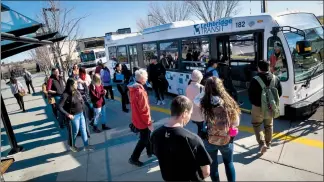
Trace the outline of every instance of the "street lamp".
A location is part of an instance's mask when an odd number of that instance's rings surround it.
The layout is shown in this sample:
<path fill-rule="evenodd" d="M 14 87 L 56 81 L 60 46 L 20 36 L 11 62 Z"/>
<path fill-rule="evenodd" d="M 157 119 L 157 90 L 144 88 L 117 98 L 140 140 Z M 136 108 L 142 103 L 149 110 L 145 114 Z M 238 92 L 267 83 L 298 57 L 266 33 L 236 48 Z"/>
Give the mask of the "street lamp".
<path fill-rule="evenodd" d="M 148 24 L 150 28 L 151 24 L 150 21 L 151 23 L 150 18 L 150 16 L 152 20 L 153 16 L 152 14 L 148 14 L 147 17 L 148 15 Z"/>

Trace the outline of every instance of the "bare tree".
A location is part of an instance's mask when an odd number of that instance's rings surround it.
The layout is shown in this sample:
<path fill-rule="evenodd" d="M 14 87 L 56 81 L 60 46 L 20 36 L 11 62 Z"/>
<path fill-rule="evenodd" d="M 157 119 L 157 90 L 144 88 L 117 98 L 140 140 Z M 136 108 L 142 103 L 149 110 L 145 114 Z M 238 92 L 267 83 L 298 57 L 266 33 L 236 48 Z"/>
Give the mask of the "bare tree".
<path fill-rule="evenodd" d="M 63 76 L 65 77 L 66 72 L 68 64 L 64 64 L 62 57 L 62 50 L 64 46 L 71 47 L 66 56 L 71 59 L 73 51 L 72 48 L 78 38 L 80 37 L 79 26 L 80 21 L 86 17 L 87 15 L 80 17 L 73 17 L 72 15 L 74 8 L 69 9 L 62 7 L 59 1 L 52 0 L 48 0 L 46 3 L 47 8 L 43 8 L 41 16 L 39 16 L 41 20 L 45 24 L 48 31 L 53 32 L 59 32 L 59 34 L 67 36 L 66 41 L 57 42 L 51 45 L 55 62 L 60 64 L 63 72 Z"/>
<path fill-rule="evenodd" d="M 150 3 L 147 16 L 147 19 L 143 18 L 138 19 L 137 22 L 137 26 L 140 31 L 141 31 L 146 28 L 153 26 L 169 23 L 179 21 L 188 20 L 190 17 L 190 13 L 189 4 L 185 2 L 181 1 L 175 1 L 177 2 L 169 1 L 162 4 L 161 4 L 157 2 Z"/>
<path fill-rule="evenodd" d="M 44 71 L 45 75 L 49 75 L 50 73 L 50 68 L 53 66 L 51 60 L 49 48 L 50 47 L 44 46 L 33 49 L 29 53 L 32 59 L 38 63 L 42 71 Z"/>
<path fill-rule="evenodd" d="M 239 0 L 219 0 L 215 1 L 204 0 L 200 1 L 185 1 L 189 4 L 189 8 L 194 15 L 201 20 L 208 22 L 213 21 L 217 19 L 225 17 L 229 17 L 237 14 L 239 10 L 238 8 L 239 4 Z"/>

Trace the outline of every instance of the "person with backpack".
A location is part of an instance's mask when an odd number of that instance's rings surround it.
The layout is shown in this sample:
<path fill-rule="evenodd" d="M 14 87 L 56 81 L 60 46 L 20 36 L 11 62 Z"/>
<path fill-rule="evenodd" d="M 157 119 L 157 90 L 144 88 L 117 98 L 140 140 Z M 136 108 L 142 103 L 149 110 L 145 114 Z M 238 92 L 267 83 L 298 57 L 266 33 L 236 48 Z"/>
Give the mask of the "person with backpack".
<path fill-rule="evenodd" d="M 166 124 L 154 131 L 151 138 L 153 150 L 154 153 L 158 159 L 159 164 L 162 176 L 164 181 L 202 181 L 210 175 L 210 165 L 212 161 L 205 147 L 201 138 L 183 127 L 189 122 L 192 112 L 193 103 L 186 96 L 178 96 L 171 101 L 171 116 L 166 123 Z"/>
<path fill-rule="evenodd" d="M 210 174 L 212 181 L 220 181 L 218 169 L 218 161 L 217 154 L 219 150 L 221 152 L 226 172 L 227 180 L 233 182 L 236 180 L 235 174 L 235 170 L 233 162 L 233 151 L 234 143 L 233 145 L 234 138 L 238 132 L 238 127 L 240 120 L 240 116 L 241 112 L 239 107 L 235 100 L 227 93 L 223 85 L 222 80 L 218 78 L 213 76 L 206 80 L 205 91 L 196 97 L 194 103 L 200 107 L 205 120 L 205 125 L 204 129 L 206 132 L 206 136 L 204 142 L 205 146 L 211 157 L 213 161 L 211 165 L 211 172 Z"/>
<path fill-rule="evenodd" d="M 194 100 L 196 96 L 200 94 L 204 89 L 204 86 L 200 84 L 200 80 L 201 81 L 203 77 L 202 73 L 198 70 L 193 70 L 191 77 L 191 82 L 187 88 L 186 91 L 186 96 L 192 101 Z M 198 106 L 194 105 L 193 107 L 193 111 L 191 117 L 191 121 L 196 124 L 198 128 L 197 132 L 198 136 L 199 136 L 202 138 L 203 129 L 203 125 L 204 119 L 200 111 L 200 109 Z"/>
<path fill-rule="evenodd" d="M 205 85 L 206 81 L 209 77 L 215 76 L 215 77 L 219 78 L 219 75 L 217 70 L 218 62 L 218 61 L 214 59 L 212 59 L 208 62 L 207 66 L 207 70 L 206 68 L 205 73 L 201 82 L 202 85 Z"/>
<path fill-rule="evenodd" d="M 111 100 L 114 100 L 114 95 L 111 82 L 111 76 L 109 68 L 106 66 L 102 65 L 103 67 L 100 72 L 101 80 L 103 84 L 103 86 L 106 91 L 106 93 L 105 98 L 108 99 L 108 95 L 110 94 Z"/>
<path fill-rule="evenodd" d="M 93 131 L 97 133 L 99 133 L 101 132 L 98 127 L 99 121 L 101 121 L 102 126 L 102 130 L 107 130 L 111 129 L 110 127 L 106 126 L 106 114 L 105 101 L 104 97 L 105 97 L 107 91 L 104 89 L 102 84 L 101 83 L 101 78 L 99 74 L 96 74 L 93 76 L 92 83 L 89 87 L 91 100 L 93 104 L 94 110 L 94 122 Z"/>
<path fill-rule="evenodd" d="M 261 154 L 265 153 L 269 149 L 271 148 L 271 144 L 273 131 L 273 119 L 280 116 L 279 99 L 282 94 L 282 89 L 279 78 L 274 75 L 270 72 L 270 65 L 268 61 L 263 60 L 258 62 L 258 74 L 251 81 L 250 86 L 248 90 L 249 99 L 252 105 L 252 109 L 251 113 L 252 117 L 252 123 L 256 137 L 256 139 L 259 145 Z M 261 126 L 262 124 L 264 124 L 264 134 Z"/>
<path fill-rule="evenodd" d="M 34 94 L 35 92 L 32 81 L 32 76 L 30 72 L 25 69 L 27 68 L 23 68 L 23 73 L 24 71 L 23 76 L 24 80 L 25 78 L 26 85 L 28 89 L 28 94 L 32 93 L 30 92 L 30 88 L 31 86 L 32 90 Z"/>
<path fill-rule="evenodd" d="M 86 123 L 83 111 L 84 101 L 81 94 L 80 93 L 77 89 L 78 84 L 75 80 L 70 78 L 67 82 L 66 87 L 59 103 L 59 110 L 70 120 L 72 128 L 68 127 L 69 131 L 68 130 L 69 136 L 69 140 L 70 150 L 74 152 L 76 152 L 81 151 L 75 145 L 75 141 L 78 133 L 79 131 L 80 130 L 85 149 L 85 150 L 90 151 L 94 149 L 94 147 L 90 145 L 89 144 L 88 137 L 86 129 Z M 69 130 L 72 129 L 72 131 Z"/>

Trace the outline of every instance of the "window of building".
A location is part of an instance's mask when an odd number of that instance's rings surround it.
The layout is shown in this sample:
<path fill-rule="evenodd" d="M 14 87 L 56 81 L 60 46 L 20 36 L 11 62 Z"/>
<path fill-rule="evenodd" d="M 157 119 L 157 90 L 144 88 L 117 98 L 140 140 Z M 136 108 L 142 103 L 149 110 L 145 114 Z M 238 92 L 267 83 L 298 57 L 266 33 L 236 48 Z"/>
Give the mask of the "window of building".
<path fill-rule="evenodd" d="M 144 61 L 144 65 L 147 66 L 150 64 L 150 57 L 155 56 L 157 56 L 157 44 L 155 43 L 149 43 L 147 44 L 143 44 Z"/>
<path fill-rule="evenodd" d="M 161 64 L 162 63 L 166 69 L 178 69 L 178 42 L 176 41 L 171 41 L 173 42 L 168 42 L 160 43 L 160 48 L 159 52 Z"/>
<path fill-rule="evenodd" d="M 110 61 L 111 60 L 115 58 L 116 58 L 116 47 L 114 46 L 112 47 L 108 47 L 109 57 Z"/>
<path fill-rule="evenodd" d="M 254 61 L 255 59 L 255 51 L 254 47 L 256 43 L 255 42 L 253 38 L 253 34 L 246 34 L 244 35 L 233 35 L 229 37 L 230 41 L 231 56 L 231 60 L 239 60 Z"/>
<path fill-rule="evenodd" d="M 280 81 L 287 81 L 288 79 L 288 73 L 287 60 L 285 54 L 285 52 L 283 48 L 281 40 L 277 37 L 270 37 L 268 40 L 268 50 L 267 57 L 270 62 L 270 69 L 272 73 L 279 77 Z"/>
<path fill-rule="evenodd" d="M 196 38 L 194 39 L 188 39 L 182 40 L 182 60 L 183 58 L 182 64 L 182 68 L 187 71 L 191 71 L 195 69 L 197 69 L 203 71 L 205 68 L 206 63 L 209 61 L 209 42 L 208 38 Z"/>
<path fill-rule="evenodd" d="M 128 63 L 127 53 L 126 48 L 126 46 L 121 46 L 117 48 L 117 58 L 118 62 L 123 63 Z"/>

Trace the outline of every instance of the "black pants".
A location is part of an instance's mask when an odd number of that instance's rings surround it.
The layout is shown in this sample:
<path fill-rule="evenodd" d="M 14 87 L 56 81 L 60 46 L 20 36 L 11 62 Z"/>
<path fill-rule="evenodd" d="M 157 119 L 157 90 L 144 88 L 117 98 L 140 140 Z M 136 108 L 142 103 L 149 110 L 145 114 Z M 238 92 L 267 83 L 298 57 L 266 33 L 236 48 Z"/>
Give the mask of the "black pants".
<path fill-rule="evenodd" d="M 134 161 L 138 161 L 143 150 L 146 148 L 148 156 L 152 154 L 152 148 L 150 140 L 150 136 L 151 132 L 148 128 L 145 129 L 139 130 L 140 136 L 140 138 L 135 148 L 131 157 Z"/>
<path fill-rule="evenodd" d="M 104 88 L 107 92 L 105 96 L 107 100 L 109 95 L 110 94 L 112 100 L 114 100 L 114 94 L 112 88 L 112 86 L 104 86 Z"/>
<path fill-rule="evenodd" d="M 16 93 L 15 95 L 14 93 L 14 97 L 15 97 L 20 108 L 21 110 L 22 108 L 24 112 L 25 111 L 24 102 L 23 101 L 23 97 L 18 94 L 20 93 Z"/>
<path fill-rule="evenodd" d="M 26 81 L 26 83 L 28 90 L 29 95 L 31 93 L 30 90 L 30 86 L 32 89 L 34 94 L 35 92 L 34 88 L 32 82 L 33 81 Z"/>
<path fill-rule="evenodd" d="M 160 101 L 164 100 L 164 94 L 163 83 L 161 82 L 153 82 L 153 90 L 155 91 L 155 95 L 157 100 Z"/>
<path fill-rule="evenodd" d="M 196 124 L 198 128 L 197 133 L 197 135 L 203 139 L 204 136 L 203 127 L 204 122 L 203 122 L 191 121 Z"/>
<path fill-rule="evenodd" d="M 128 102 L 129 104 L 129 100 L 126 87 L 123 85 L 118 84 L 117 87 L 117 88 L 121 95 L 122 107 L 123 110 L 127 109 L 126 106 Z"/>

